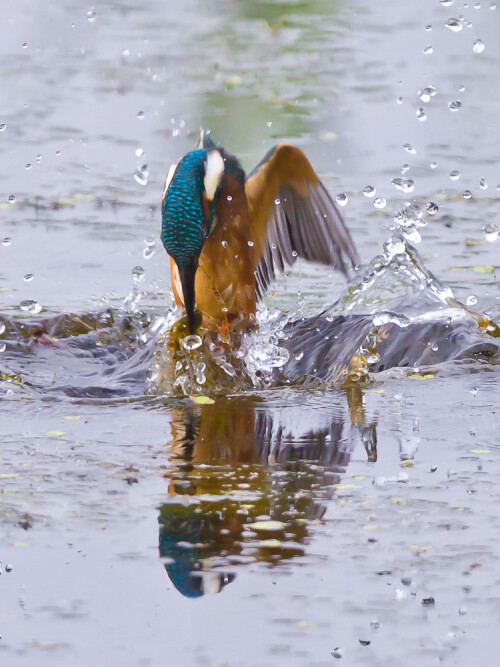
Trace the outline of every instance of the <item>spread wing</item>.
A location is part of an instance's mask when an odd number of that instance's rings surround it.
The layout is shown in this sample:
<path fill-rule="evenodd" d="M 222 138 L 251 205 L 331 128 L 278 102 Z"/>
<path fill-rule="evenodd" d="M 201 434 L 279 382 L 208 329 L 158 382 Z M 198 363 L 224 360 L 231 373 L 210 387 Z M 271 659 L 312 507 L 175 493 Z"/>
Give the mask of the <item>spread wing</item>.
<path fill-rule="evenodd" d="M 283 271 L 286 265 L 292 265 L 298 257 L 328 265 L 347 274 L 346 264 L 355 265 L 360 261 L 355 245 L 338 209 L 302 151 L 294 146 L 283 144 L 273 147 L 247 178 L 245 188 L 251 216 L 251 233 L 255 248 L 256 263 L 257 291 L 261 297 L 276 276 L 276 271 Z"/>

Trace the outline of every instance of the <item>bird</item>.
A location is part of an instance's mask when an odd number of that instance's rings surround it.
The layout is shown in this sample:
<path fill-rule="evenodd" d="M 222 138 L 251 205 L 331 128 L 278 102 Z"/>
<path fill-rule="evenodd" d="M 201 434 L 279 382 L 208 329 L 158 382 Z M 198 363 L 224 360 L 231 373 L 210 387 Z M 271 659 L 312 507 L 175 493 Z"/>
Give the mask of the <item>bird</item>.
<path fill-rule="evenodd" d="M 277 273 L 301 258 L 330 266 L 348 276 L 348 267 L 356 267 L 360 261 L 355 244 L 338 208 L 303 152 L 292 144 L 282 143 L 270 149 L 261 161 L 247 176 L 238 159 L 221 146 L 215 144 L 208 132 L 202 130 L 195 149 L 185 154 L 178 163 L 171 166 L 166 179 L 162 202 L 161 240 L 170 260 L 170 276 L 176 305 L 185 307 L 188 333 L 194 335 L 199 325 L 195 310 L 201 311 L 203 325 L 223 326 L 237 319 L 255 320 L 256 308 Z"/>

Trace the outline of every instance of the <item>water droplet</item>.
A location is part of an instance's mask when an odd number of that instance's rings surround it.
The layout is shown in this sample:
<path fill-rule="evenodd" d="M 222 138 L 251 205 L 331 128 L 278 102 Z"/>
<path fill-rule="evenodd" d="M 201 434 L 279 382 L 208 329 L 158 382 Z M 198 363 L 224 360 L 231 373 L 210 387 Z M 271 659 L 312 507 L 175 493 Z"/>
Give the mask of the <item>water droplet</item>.
<path fill-rule="evenodd" d="M 459 615 L 466 615 L 468 611 L 467 607 L 465 605 L 461 605 L 463 606 L 459 607 Z"/>
<path fill-rule="evenodd" d="M 469 295 L 466 300 L 466 304 L 467 306 L 471 306 L 475 305 L 478 301 L 478 300 L 477 296 L 473 295 Z"/>
<path fill-rule="evenodd" d="M 202 345 L 202 340 L 200 336 L 196 335 L 188 335 L 180 342 L 186 351 L 192 351 L 198 348 Z"/>
<path fill-rule="evenodd" d="M 432 54 L 433 52 L 433 47 L 430 45 L 423 49 L 423 53 L 427 55 L 428 54 Z"/>
<path fill-rule="evenodd" d="M 272 121 L 267 121 L 266 124 L 267 127 L 272 127 Z"/>
<path fill-rule="evenodd" d="M 28 45 L 25 41 L 23 44 L 22 42 L 22 48 L 25 49 L 26 49 Z"/>
<path fill-rule="evenodd" d="M 481 189 L 487 189 L 488 185 L 487 186 L 487 182 L 485 178 L 481 178 L 479 184 Z"/>
<path fill-rule="evenodd" d="M 344 649 L 337 647 L 332 651 L 331 655 L 335 658 L 339 659 L 343 657 L 344 655 Z"/>
<path fill-rule="evenodd" d="M 278 197 L 274 202 L 276 206 L 280 205 L 281 203 L 281 201 Z"/>
<path fill-rule="evenodd" d="M 20 306 L 20 310 L 36 314 L 40 313 L 42 310 L 42 306 L 35 300 L 30 299 L 21 301 Z"/>
<path fill-rule="evenodd" d="M 435 169 L 437 167 L 437 163 L 436 161 L 432 161 L 430 165 L 431 169 Z"/>
<path fill-rule="evenodd" d="M 463 26 L 462 21 L 459 21 L 461 20 L 454 18 L 450 18 L 445 24 L 446 27 L 455 32 L 457 32 L 461 31 Z"/>
<path fill-rule="evenodd" d="M 55 154 L 58 158 L 61 154 L 61 151 L 59 150 L 58 149 L 55 153 Z"/>
<path fill-rule="evenodd" d="M 254 246 L 254 242 L 250 240 L 249 242 L 248 240 L 248 246 L 252 247 Z"/>
<path fill-rule="evenodd" d="M 453 4 L 454 0 L 440 0 L 440 3 L 445 7 L 451 6 Z"/>
<path fill-rule="evenodd" d="M 26 274 L 25 273 L 24 280 L 26 282 L 31 282 L 34 278 L 34 274 L 30 273 Z"/>
<path fill-rule="evenodd" d="M 30 170 L 32 168 L 32 164 L 31 163 L 27 163 L 25 166 L 26 171 L 27 170 Z"/>
<path fill-rule="evenodd" d="M 386 200 L 382 197 L 376 197 L 373 203 L 375 208 L 380 209 L 381 209 L 385 208 L 386 204 Z"/>
<path fill-rule="evenodd" d="M 450 179 L 455 181 L 459 179 L 461 175 L 459 170 L 452 170 L 449 175 Z"/>
<path fill-rule="evenodd" d="M 436 214 L 439 210 L 439 208 L 437 204 L 431 201 L 426 204 L 426 210 L 428 214 L 432 216 Z"/>
<path fill-rule="evenodd" d="M 372 619 L 372 620 L 370 623 L 372 629 L 377 630 L 381 627 L 381 622 L 377 619 Z"/>
<path fill-rule="evenodd" d="M 426 120 L 427 118 L 425 111 L 426 110 L 422 107 L 420 107 L 416 112 L 417 119 L 422 122 Z"/>
<path fill-rule="evenodd" d="M 2 244 L 4 246 L 10 246 L 12 242 L 12 239 L 9 237 L 5 237 L 4 239 L 3 237 Z"/>
<path fill-rule="evenodd" d="M 226 240 L 222 240 L 221 243 L 222 247 L 226 248 L 227 250 L 228 246 L 228 242 Z"/>
<path fill-rule="evenodd" d="M 404 103 L 403 102 L 403 97 L 398 97 L 397 99 L 397 103 L 400 104 Z"/>
<path fill-rule="evenodd" d="M 135 153 L 137 157 L 143 157 L 145 155 L 145 151 L 141 148 L 140 147 L 136 149 Z"/>
<path fill-rule="evenodd" d="M 9 203 L 15 203 L 16 199 L 15 195 L 9 195 L 8 199 Z"/>
<path fill-rule="evenodd" d="M 132 271 L 132 275 L 135 282 L 140 282 L 144 276 L 145 272 L 142 266 L 138 265 L 133 267 Z"/>
<path fill-rule="evenodd" d="M 87 17 L 89 22 L 94 22 L 96 18 L 96 13 L 94 7 L 91 7 L 87 12 Z"/>
<path fill-rule="evenodd" d="M 410 167 L 406 162 L 403 166 L 402 164 L 401 171 L 402 175 L 403 175 L 409 171 Z"/>
<path fill-rule="evenodd" d="M 4 131 L 6 128 L 6 123 L 0 123 L 0 131 Z"/>
<path fill-rule="evenodd" d="M 13 569 L 12 563 L 11 565 L 10 563 L 5 566 L 5 571 L 8 573 L 10 573 Z"/>
<path fill-rule="evenodd" d="M 148 178 L 149 174 L 147 165 L 141 165 L 143 166 L 137 168 L 134 174 L 134 179 L 138 184 L 143 185 L 147 185 L 148 181 Z"/>
<path fill-rule="evenodd" d="M 376 189 L 372 186 L 369 185 L 365 187 L 362 192 L 365 197 L 370 198 L 374 197 L 376 193 Z"/>
<path fill-rule="evenodd" d="M 1 344 L 0 342 L 0 353 L 5 351 L 6 347 L 6 344 L 2 342 Z"/>
<path fill-rule="evenodd" d="M 431 31 L 432 30 L 432 26 L 433 25 L 429 24 L 425 26 L 425 30 L 427 31 Z"/>
<path fill-rule="evenodd" d="M 232 201 L 232 196 L 230 195 L 227 196 L 227 200 L 228 202 Z"/>
<path fill-rule="evenodd" d="M 426 103 L 430 101 L 431 97 L 434 97 L 437 93 L 437 89 L 434 85 L 430 85 L 421 90 L 418 91 L 418 96 L 420 100 Z"/>
<path fill-rule="evenodd" d="M 0 322 L 0 335 L 1 335 L 5 332 L 6 328 L 4 323 L 2 322 Z"/>
<path fill-rule="evenodd" d="M 298 362 L 299 361 L 303 358 L 304 354 L 303 350 L 302 352 L 299 352 L 296 356 L 295 354 L 295 358 Z"/>
<path fill-rule="evenodd" d="M 336 196 L 336 202 L 339 206 L 343 207 L 344 206 L 348 203 L 348 198 L 347 194 L 343 193 L 341 193 Z"/>
<path fill-rule="evenodd" d="M 411 154 L 416 154 L 417 150 L 413 148 L 411 144 L 407 143 L 406 142 L 403 146 L 403 149 L 407 152 Z"/>
<path fill-rule="evenodd" d="M 140 119 L 144 119 L 145 115 L 144 111 L 139 111 L 137 114 L 137 118 Z"/>
<path fill-rule="evenodd" d="M 470 393 L 474 396 L 476 396 L 477 392 L 477 387 L 472 387 Z"/>
<path fill-rule="evenodd" d="M 494 242 L 498 239 L 499 233 L 497 225 L 493 223 L 488 223 L 483 226 L 482 229 L 484 233 L 485 237 L 488 242 Z"/>
<path fill-rule="evenodd" d="M 415 186 L 414 185 L 414 181 L 411 179 L 407 179 L 399 177 L 393 179 L 392 182 L 395 188 L 405 193 L 409 193 L 413 191 Z"/>
<path fill-rule="evenodd" d="M 489 6 L 490 10 L 494 10 L 496 9 L 496 5 L 495 3 L 491 3 Z"/>
<path fill-rule="evenodd" d="M 466 199 L 471 199 L 472 195 L 471 191 L 469 190 L 465 190 L 463 193 L 463 198 Z"/>
<path fill-rule="evenodd" d="M 36 157 L 37 164 L 38 163 L 40 163 L 42 158 L 42 155 L 40 154 L 39 153 Z"/>
<path fill-rule="evenodd" d="M 480 38 L 476 38 L 473 44 L 473 52 L 478 54 L 483 52 L 485 48 L 485 45 Z"/>
<path fill-rule="evenodd" d="M 462 107 L 462 103 L 460 100 L 456 100 L 451 102 L 448 104 L 449 109 L 453 112 L 455 112 L 461 109 Z"/>

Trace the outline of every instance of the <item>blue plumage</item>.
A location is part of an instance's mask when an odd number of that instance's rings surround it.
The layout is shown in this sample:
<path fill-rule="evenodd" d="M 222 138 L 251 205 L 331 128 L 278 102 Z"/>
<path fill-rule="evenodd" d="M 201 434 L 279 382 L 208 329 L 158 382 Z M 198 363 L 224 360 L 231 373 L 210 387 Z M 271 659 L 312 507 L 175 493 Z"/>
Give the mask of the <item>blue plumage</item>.
<path fill-rule="evenodd" d="M 203 183 L 207 153 L 205 149 L 197 149 L 185 155 L 179 163 L 173 176 L 162 205 L 162 225 L 161 240 L 168 254 L 172 256 L 180 268 L 189 266 L 193 258 L 198 256 L 203 246 L 207 233 L 202 204 L 202 197 L 204 189 Z"/>

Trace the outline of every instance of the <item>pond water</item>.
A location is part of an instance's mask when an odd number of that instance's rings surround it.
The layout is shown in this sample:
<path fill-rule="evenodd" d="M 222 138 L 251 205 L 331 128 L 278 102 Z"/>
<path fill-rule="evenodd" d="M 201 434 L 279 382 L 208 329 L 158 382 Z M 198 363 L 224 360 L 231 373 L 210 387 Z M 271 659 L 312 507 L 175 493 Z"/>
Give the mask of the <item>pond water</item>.
<path fill-rule="evenodd" d="M 2 158 L 0 274 L 0 659 L 4 665 L 374 665 L 489 665 L 500 646 L 500 477 L 498 340 L 478 328 L 476 312 L 500 320 L 499 266 L 500 140 L 496 123 L 500 109 L 500 9 L 491 2 L 437 1 L 372 3 L 367 0 L 152 2 L 137 6 L 125 0 L 87 5 L 71 0 L 48 4 L 23 0 L 4 6 L 1 36 L 0 154 Z M 167 259 L 159 240 L 159 204 L 167 167 L 195 145 L 201 125 L 251 168 L 278 141 L 291 141 L 305 151 L 333 196 L 338 196 L 364 264 L 349 288 L 332 271 L 302 263 L 278 280 L 261 314 L 262 336 L 252 340 L 271 370 L 253 378 L 257 386 L 202 402 L 165 395 L 160 332 L 174 320 Z M 351 358 L 366 342 L 374 312 L 388 332 L 381 357 L 370 365 L 371 380 L 339 388 Z M 315 325 L 322 345 L 331 330 L 341 343 L 314 348 L 330 370 L 315 382 L 294 383 L 309 361 L 301 345 L 303 328 Z M 271 357 L 284 346 L 291 356 L 278 385 Z M 276 325 L 282 310 L 303 321 Z M 291 325 L 289 342 L 272 334 Z"/>

